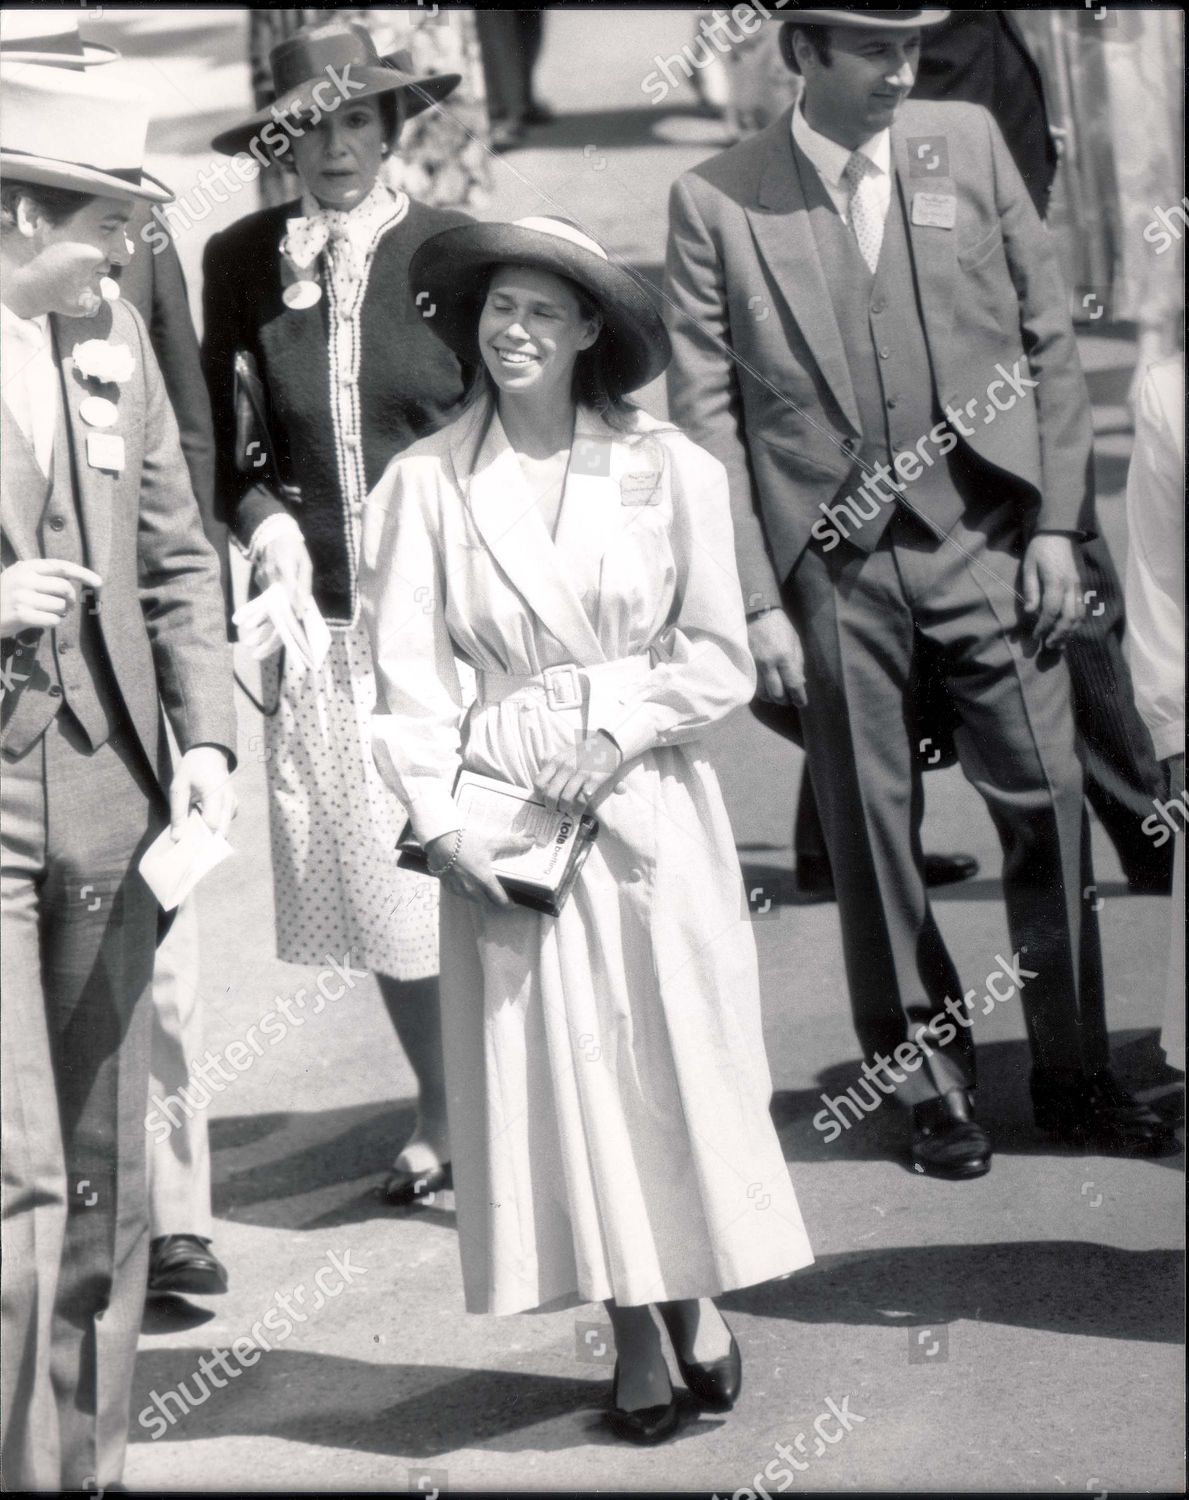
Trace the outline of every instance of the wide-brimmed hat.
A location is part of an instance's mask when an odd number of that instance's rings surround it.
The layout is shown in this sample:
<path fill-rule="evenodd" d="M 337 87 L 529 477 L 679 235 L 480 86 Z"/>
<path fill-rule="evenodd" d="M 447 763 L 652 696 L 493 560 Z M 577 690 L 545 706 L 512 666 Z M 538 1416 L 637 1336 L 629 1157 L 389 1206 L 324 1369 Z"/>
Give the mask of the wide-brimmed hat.
<path fill-rule="evenodd" d="M 171 201 L 173 192 L 143 169 L 143 161 L 149 121 L 148 105 L 129 95 L 126 83 L 114 78 L 108 70 L 21 64 L 0 60 L 0 91 L 4 100 L 0 119 L 0 175 L 9 179 L 103 196 L 133 197 L 159 203 Z"/>
<path fill-rule="evenodd" d="M 785 24 L 844 26 L 862 29 L 915 29 L 939 24 L 949 18 L 950 9 L 922 9 L 900 8 L 889 9 L 813 8 L 797 8 L 795 12 L 784 12 L 780 18 Z"/>
<path fill-rule="evenodd" d="M 273 47 L 269 57 L 275 93 L 274 103 L 259 110 L 242 123 L 220 133 L 211 141 L 212 149 L 232 156 L 245 149 L 265 125 L 280 118 L 330 113 L 341 104 L 389 93 L 400 93 L 406 119 L 445 99 L 462 80 L 458 73 L 414 76 L 410 55 L 402 50 L 381 58 L 368 31 L 361 25 L 333 20 L 305 27 Z"/>
<path fill-rule="evenodd" d="M 434 310 L 428 326 L 466 363 L 479 362 L 478 322 L 487 287 L 484 272 L 499 264 L 524 265 L 551 272 L 577 283 L 596 303 L 604 320 L 601 338 L 607 342 L 607 364 L 620 395 L 639 388 L 663 373 L 672 355 L 666 327 L 648 292 L 629 272 L 611 262 L 602 246 L 566 219 L 537 215 L 510 223 L 473 223 L 445 230 L 424 241 L 413 255 L 409 271 L 409 288 L 420 306 L 425 291 Z"/>
<path fill-rule="evenodd" d="M 0 62 L 58 66 L 77 70 L 118 60 L 121 54 L 114 48 L 81 40 L 77 18 L 68 12 L 48 11 L 43 9 L 19 10 L 9 8 L 0 13 Z"/>

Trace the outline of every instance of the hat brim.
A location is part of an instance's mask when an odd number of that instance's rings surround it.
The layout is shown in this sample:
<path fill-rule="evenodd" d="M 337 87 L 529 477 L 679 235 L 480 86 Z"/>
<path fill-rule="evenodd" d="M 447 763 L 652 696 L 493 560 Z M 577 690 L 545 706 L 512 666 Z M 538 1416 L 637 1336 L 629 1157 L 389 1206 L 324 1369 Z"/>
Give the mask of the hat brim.
<path fill-rule="evenodd" d="M 924 28 L 942 23 L 949 18 L 951 11 L 947 9 L 923 9 L 912 16 L 904 18 L 862 11 L 824 8 L 812 9 L 798 8 L 794 13 L 783 12 L 780 19 L 786 24 L 842 26 L 866 30 L 908 30 Z"/>
<path fill-rule="evenodd" d="M 341 101 L 347 103 L 388 93 L 403 93 L 405 120 L 439 103 L 451 94 L 461 81 L 461 75 L 450 73 L 420 76 L 408 75 L 386 58 L 376 68 L 351 64 L 351 79 L 362 84 Z M 243 122 L 224 131 L 212 139 L 211 147 L 222 154 L 235 155 L 247 149 L 265 126 L 270 124 L 279 129 L 277 116 L 299 118 L 303 115 L 328 113 L 327 106 L 314 97 L 313 90 L 327 80 L 322 77 L 315 77 L 290 90 Z"/>
<path fill-rule="evenodd" d="M 0 47 L 0 61 L 5 65 L 29 64 L 43 66 L 54 66 L 79 70 L 86 67 L 97 66 L 120 60 L 121 55 L 117 49 L 103 44 L 84 42 L 82 46 L 82 55 L 59 52 Z"/>
<path fill-rule="evenodd" d="M 643 387 L 663 373 L 673 353 L 668 332 L 649 292 L 627 270 L 551 234 L 506 223 L 474 223 L 445 230 L 424 241 L 413 254 L 409 271 L 410 294 L 420 307 L 427 296 L 434 311 L 427 321 L 429 327 L 464 363 L 479 364 L 478 321 L 487 289 L 482 273 L 499 264 L 524 265 L 554 273 L 578 284 L 598 305 L 604 321 L 600 337 L 608 341 L 607 363 L 619 395 Z"/>
<path fill-rule="evenodd" d="M 56 187 L 99 196 L 130 197 L 156 203 L 171 202 L 175 196 L 172 190 L 143 170 L 138 183 L 131 182 L 120 176 L 95 168 L 0 149 L 0 177 L 38 185 Z"/>

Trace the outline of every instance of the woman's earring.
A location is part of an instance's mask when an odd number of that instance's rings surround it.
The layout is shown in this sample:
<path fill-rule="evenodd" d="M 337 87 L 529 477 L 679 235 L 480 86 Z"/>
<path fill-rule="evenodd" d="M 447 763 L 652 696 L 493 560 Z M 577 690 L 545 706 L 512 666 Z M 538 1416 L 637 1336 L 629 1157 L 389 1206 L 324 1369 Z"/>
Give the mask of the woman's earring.
<path fill-rule="evenodd" d="M 391 152 L 391 147 L 388 143 L 384 143 L 381 148 L 381 153 L 382 157 L 387 158 Z"/>

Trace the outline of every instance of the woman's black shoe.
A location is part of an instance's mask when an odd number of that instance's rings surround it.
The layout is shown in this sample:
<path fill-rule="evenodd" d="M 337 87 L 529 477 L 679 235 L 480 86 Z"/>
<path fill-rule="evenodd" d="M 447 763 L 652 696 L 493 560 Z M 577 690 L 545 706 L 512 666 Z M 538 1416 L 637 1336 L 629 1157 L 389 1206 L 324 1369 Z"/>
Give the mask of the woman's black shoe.
<path fill-rule="evenodd" d="M 678 1425 L 678 1407 L 675 1393 L 671 1389 L 669 1402 L 665 1405 L 658 1405 L 626 1411 L 617 1404 L 619 1364 L 617 1360 L 614 1370 L 611 1387 L 611 1405 L 605 1413 L 605 1420 L 617 1436 L 634 1443 L 644 1445 L 660 1443 L 673 1434 Z"/>
<path fill-rule="evenodd" d="M 731 1410 L 738 1399 L 742 1381 L 741 1353 L 733 1334 L 725 1322 L 730 1339 L 729 1354 L 714 1361 L 701 1363 L 684 1359 L 677 1341 L 677 1331 L 671 1319 L 671 1308 L 663 1304 L 660 1310 L 668 1330 L 681 1376 L 690 1393 L 700 1405 L 709 1410 L 722 1412 Z"/>
<path fill-rule="evenodd" d="M 382 1194 L 389 1205 L 399 1207 L 408 1207 L 420 1202 L 432 1202 L 434 1193 L 453 1187 L 451 1163 L 445 1162 L 434 1168 L 417 1172 L 401 1170 L 394 1170 L 387 1179 Z"/>

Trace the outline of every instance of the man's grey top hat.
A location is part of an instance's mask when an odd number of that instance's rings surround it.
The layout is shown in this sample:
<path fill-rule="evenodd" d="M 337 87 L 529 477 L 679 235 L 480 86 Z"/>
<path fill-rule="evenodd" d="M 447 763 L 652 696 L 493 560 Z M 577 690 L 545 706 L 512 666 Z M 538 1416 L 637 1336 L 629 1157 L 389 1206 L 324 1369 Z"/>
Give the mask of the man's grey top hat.
<path fill-rule="evenodd" d="M 484 272 L 499 264 L 524 265 L 551 272 L 578 284 L 598 306 L 604 322 L 599 339 L 607 341 L 607 361 L 617 395 L 642 387 L 664 371 L 672 354 L 667 328 L 647 291 L 624 269 L 611 263 L 603 247 L 567 220 L 548 216 L 533 216 L 510 223 L 474 223 L 445 230 L 425 240 L 412 257 L 408 279 L 413 295 L 427 291 L 436 308 L 428 327 L 466 363 L 479 363 L 478 322 L 487 287 Z"/>
<path fill-rule="evenodd" d="M 77 18 L 69 12 L 56 12 L 43 9 L 17 10 L 10 7 L 0 13 L 0 62 L 58 66 L 77 70 L 116 61 L 120 55 L 116 49 L 96 43 L 84 43 L 80 36 Z"/>
<path fill-rule="evenodd" d="M 389 93 L 400 95 L 406 119 L 445 99 L 461 81 L 460 74 L 413 75 L 410 55 L 399 51 L 381 59 L 369 33 L 362 25 L 334 20 L 305 27 L 276 45 L 269 55 L 276 98 L 273 104 L 258 111 L 246 120 L 212 138 L 212 149 L 231 156 L 247 149 L 262 127 L 278 118 L 317 114 L 322 115 L 341 104 Z M 338 95 L 333 105 L 326 97 L 327 82 Z"/>
<path fill-rule="evenodd" d="M 144 171 L 143 162 L 149 119 L 147 104 L 129 96 L 126 82 L 113 79 L 109 70 L 23 64 L 0 58 L 0 91 L 4 100 L 0 120 L 0 174 L 3 178 L 102 196 L 139 198 L 158 203 L 173 199 L 171 190 Z"/>

